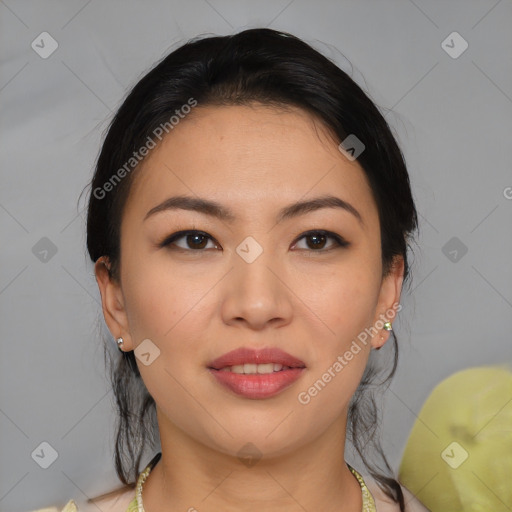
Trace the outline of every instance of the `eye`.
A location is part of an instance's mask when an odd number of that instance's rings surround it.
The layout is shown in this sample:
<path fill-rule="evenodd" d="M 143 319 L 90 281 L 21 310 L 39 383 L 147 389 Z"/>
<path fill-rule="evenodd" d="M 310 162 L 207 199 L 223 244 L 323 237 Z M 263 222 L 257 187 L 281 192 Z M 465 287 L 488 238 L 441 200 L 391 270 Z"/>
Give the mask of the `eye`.
<path fill-rule="evenodd" d="M 211 236 L 204 232 L 196 230 L 179 231 L 171 235 L 158 244 L 159 247 L 164 247 L 174 245 L 178 248 L 187 251 L 187 250 L 200 251 L 207 248 L 208 241 L 214 242 L 214 240 Z M 313 252 L 324 252 L 341 247 L 347 247 L 351 244 L 345 240 L 340 236 L 331 232 L 323 230 L 312 230 L 301 235 L 293 246 L 294 248 L 301 239 L 313 241 L 307 244 L 306 250 Z M 325 249 L 325 244 L 328 239 L 335 241 L 329 248 Z M 183 239 L 185 246 L 175 243 L 178 241 Z M 219 246 L 215 241 L 213 248 L 218 248 Z"/>
<path fill-rule="evenodd" d="M 169 246 L 174 244 L 180 249 L 186 250 L 190 249 L 199 251 L 206 248 L 205 247 L 209 239 L 213 242 L 213 238 L 209 235 L 203 232 L 195 230 L 190 230 L 186 231 L 180 231 L 168 237 L 162 242 L 158 244 L 161 247 Z M 184 239 L 185 246 L 181 246 L 175 243 L 176 241 Z M 219 247 L 215 243 L 213 248 Z"/>
<path fill-rule="evenodd" d="M 322 230 L 314 230 L 303 234 L 298 240 L 302 240 L 303 239 L 312 241 L 305 250 L 310 249 L 314 252 L 324 252 L 341 247 L 347 247 L 351 244 L 345 240 L 340 236 L 334 233 L 328 231 Z M 324 249 L 326 240 L 330 239 L 334 241 L 334 245 L 327 249 Z"/>

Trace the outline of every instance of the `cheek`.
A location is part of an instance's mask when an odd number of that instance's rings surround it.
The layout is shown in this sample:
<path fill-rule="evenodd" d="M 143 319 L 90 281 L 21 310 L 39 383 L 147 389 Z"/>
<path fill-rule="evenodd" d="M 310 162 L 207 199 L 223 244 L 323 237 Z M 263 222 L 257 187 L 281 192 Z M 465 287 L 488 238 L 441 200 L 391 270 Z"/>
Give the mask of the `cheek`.
<path fill-rule="evenodd" d="M 302 407 L 303 418 L 309 417 L 312 423 L 318 426 L 331 423 L 346 409 L 360 382 L 366 366 L 371 346 L 371 336 L 365 331 L 371 324 L 375 308 L 376 298 L 375 293 L 370 293 L 371 283 L 366 276 L 366 282 L 362 279 L 347 280 L 341 285 L 328 287 L 322 298 L 317 298 L 317 310 L 323 322 L 320 327 L 315 327 L 309 337 L 315 342 L 310 344 L 312 358 L 308 376 L 299 392 L 297 398 Z"/>
<path fill-rule="evenodd" d="M 170 343 L 175 333 L 183 331 L 197 312 L 201 305 L 201 299 L 204 294 L 204 282 L 192 276 L 185 275 L 181 272 L 174 271 L 167 266 L 153 264 L 149 261 L 142 266 L 133 266 L 124 279 L 123 285 L 126 299 L 126 308 L 130 330 L 136 344 L 145 338 L 154 338 L 159 347 L 162 343 Z"/>
<path fill-rule="evenodd" d="M 364 372 L 371 347 L 370 343 L 371 337 L 367 331 L 373 319 L 378 298 L 380 281 L 378 275 L 379 266 L 372 262 L 361 260 L 326 274 L 317 274 L 307 283 L 310 291 L 307 304 L 315 314 L 306 322 L 311 330 L 308 337 L 315 342 L 310 344 L 313 365 L 310 368 L 310 374 L 304 385 L 299 401 L 309 411 L 316 410 L 327 416 L 318 422 L 333 421 L 342 409 L 346 408 L 360 381 Z M 371 273 L 372 265 L 378 269 Z M 305 286 L 300 293 L 305 293 Z"/>
<path fill-rule="evenodd" d="M 136 358 L 139 371 L 146 387 L 159 406 L 164 407 L 172 416 L 172 411 L 181 411 L 185 408 L 193 410 L 194 405 L 182 388 L 193 389 L 193 381 L 189 380 L 189 375 L 184 371 L 184 363 L 199 364 L 198 343 L 201 339 L 201 331 L 198 320 L 200 314 L 201 298 L 204 294 L 204 284 L 187 277 L 147 263 L 140 270 L 128 272 L 123 286 L 127 300 L 126 307 L 131 335 L 136 347 L 148 338 L 158 349 L 150 348 L 151 360 L 146 366 L 143 359 Z"/>
<path fill-rule="evenodd" d="M 324 333 L 322 337 L 327 343 L 335 346 L 340 349 L 355 336 L 368 327 L 374 315 L 379 293 L 379 280 L 376 273 L 371 272 L 371 263 L 363 264 L 341 266 L 328 272 L 318 272 L 306 279 L 302 279 L 297 282 L 297 295 L 304 298 L 305 303 L 311 312 L 311 319 L 320 324 Z"/>

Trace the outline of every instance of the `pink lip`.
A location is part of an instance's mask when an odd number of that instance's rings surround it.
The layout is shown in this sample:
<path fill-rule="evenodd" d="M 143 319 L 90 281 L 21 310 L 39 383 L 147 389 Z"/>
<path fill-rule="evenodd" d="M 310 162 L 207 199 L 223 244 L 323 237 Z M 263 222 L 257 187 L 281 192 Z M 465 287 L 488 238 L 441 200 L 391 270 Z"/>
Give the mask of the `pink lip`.
<path fill-rule="evenodd" d="M 248 348 L 240 348 L 229 352 L 211 362 L 208 367 L 212 369 L 219 370 L 227 366 L 241 365 L 247 363 L 257 364 L 276 363 L 295 368 L 304 368 L 306 363 L 277 348 L 266 348 L 257 350 Z"/>
<path fill-rule="evenodd" d="M 208 367 L 216 370 L 220 370 L 227 366 L 233 366 L 240 364 L 250 363 L 255 364 L 276 363 L 295 368 L 303 368 L 306 366 L 303 361 L 292 356 L 283 350 L 276 348 L 265 348 L 257 350 L 250 348 L 241 347 L 221 356 L 211 362 Z"/>
<path fill-rule="evenodd" d="M 210 363 L 208 367 L 210 372 L 218 382 L 240 396 L 252 399 L 259 399 L 268 398 L 281 392 L 297 380 L 305 369 L 304 362 L 277 348 L 269 348 L 258 350 L 240 348 L 223 355 Z M 221 371 L 225 367 L 244 364 L 246 363 L 258 364 L 275 363 L 291 368 L 267 374 L 239 374 L 228 371 Z"/>

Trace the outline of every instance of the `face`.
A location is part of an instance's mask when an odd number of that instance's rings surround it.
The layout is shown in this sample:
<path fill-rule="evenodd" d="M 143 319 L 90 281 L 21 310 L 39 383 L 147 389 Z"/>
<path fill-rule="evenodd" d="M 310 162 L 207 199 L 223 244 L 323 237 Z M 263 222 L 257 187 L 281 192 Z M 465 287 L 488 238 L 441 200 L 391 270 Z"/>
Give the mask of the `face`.
<path fill-rule="evenodd" d="M 96 267 L 106 321 L 114 337 L 124 337 L 124 350 L 136 350 L 137 362 L 144 383 L 157 404 L 160 432 L 172 431 L 217 451 L 235 455 L 248 441 L 269 457 L 308 445 L 331 431 L 343 429 L 349 402 L 360 381 L 372 346 L 380 346 L 388 337 L 382 329 L 362 342 L 361 333 L 373 326 L 399 300 L 403 267 L 398 267 L 383 280 L 378 212 L 365 176 L 357 161 L 348 161 L 321 125 L 301 110 L 282 110 L 261 106 L 197 107 L 148 157 L 135 178 L 122 217 L 120 283 L 109 281 L 99 261 Z M 201 210 L 193 203 L 164 203 L 177 195 L 214 202 L 227 215 L 219 217 L 213 207 Z M 331 196 L 328 206 L 290 209 L 293 204 Z M 241 348 L 249 350 L 240 354 L 227 354 Z"/>

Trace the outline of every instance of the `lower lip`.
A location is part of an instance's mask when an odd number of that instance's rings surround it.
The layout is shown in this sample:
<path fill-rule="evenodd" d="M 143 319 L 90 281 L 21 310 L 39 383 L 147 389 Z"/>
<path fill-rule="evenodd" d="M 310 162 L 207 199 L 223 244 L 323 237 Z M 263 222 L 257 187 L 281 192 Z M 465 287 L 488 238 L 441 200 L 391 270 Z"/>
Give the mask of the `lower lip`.
<path fill-rule="evenodd" d="M 288 387 L 300 377 L 305 368 L 292 368 L 267 374 L 239 374 L 228 371 L 210 369 L 210 373 L 222 384 L 238 395 L 248 398 L 255 399 L 259 399 L 268 398 L 276 395 Z"/>

